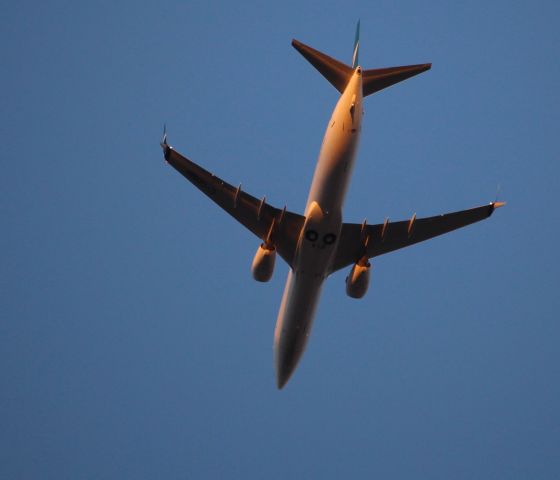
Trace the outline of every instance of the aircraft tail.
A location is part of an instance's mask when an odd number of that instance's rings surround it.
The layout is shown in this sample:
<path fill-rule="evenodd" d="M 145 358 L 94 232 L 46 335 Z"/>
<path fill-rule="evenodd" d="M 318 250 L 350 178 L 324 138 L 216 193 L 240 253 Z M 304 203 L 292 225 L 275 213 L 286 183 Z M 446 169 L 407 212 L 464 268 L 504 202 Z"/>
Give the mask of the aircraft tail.
<path fill-rule="evenodd" d="M 347 84 L 355 69 L 358 68 L 359 38 L 360 22 L 358 21 L 352 59 L 352 67 L 341 62 L 295 39 L 292 40 L 292 46 L 305 58 L 342 94 Z M 431 68 L 431 63 L 376 69 L 363 70 L 362 76 L 363 94 L 364 97 L 428 70 Z"/>
<path fill-rule="evenodd" d="M 359 47 L 360 41 L 359 43 L 360 27 L 360 20 L 358 20 L 355 36 L 353 51 L 352 64 L 352 68 L 354 69 L 358 67 L 359 57 Z"/>

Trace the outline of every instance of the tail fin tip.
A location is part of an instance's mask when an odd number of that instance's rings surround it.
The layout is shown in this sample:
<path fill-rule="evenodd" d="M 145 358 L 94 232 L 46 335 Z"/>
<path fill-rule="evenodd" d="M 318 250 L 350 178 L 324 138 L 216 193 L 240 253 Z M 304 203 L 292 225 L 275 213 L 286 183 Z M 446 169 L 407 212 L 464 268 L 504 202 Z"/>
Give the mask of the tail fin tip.
<path fill-rule="evenodd" d="M 358 66 L 359 60 L 359 52 L 360 38 L 359 40 L 360 34 L 360 19 L 358 19 L 356 30 L 353 50 L 352 63 L 352 68 L 354 69 Z"/>

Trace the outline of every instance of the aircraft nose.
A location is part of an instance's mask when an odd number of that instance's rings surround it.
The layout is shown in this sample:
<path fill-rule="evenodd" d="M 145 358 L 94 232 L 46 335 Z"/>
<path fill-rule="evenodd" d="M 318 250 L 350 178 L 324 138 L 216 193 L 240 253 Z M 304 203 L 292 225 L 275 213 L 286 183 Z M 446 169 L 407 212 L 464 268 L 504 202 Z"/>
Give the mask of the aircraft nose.
<path fill-rule="evenodd" d="M 292 375 L 293 369 L 285 368 L 286 367 L 285 363 L 284 365 L 276 367 L 276 385 L 278 388 L 278 390 L 282 390 Z"/>
<path fill-rule="evenodd" d="M 278 389 L 282 389 L 291 377 L 296 368 L 302 352 L 301 343 L 293 340 L 291 342 L 287 342 L 283 345 L 276 345 L 275 352 L 275 364 L 277 385 Z"/>
<path fill-rule="evenodd" d="M 294 369 L 289 365 L 285 362 L 276 365 L 276 373 L 277 387 L 279 390 L 283 388 L 288 381 Z"/>

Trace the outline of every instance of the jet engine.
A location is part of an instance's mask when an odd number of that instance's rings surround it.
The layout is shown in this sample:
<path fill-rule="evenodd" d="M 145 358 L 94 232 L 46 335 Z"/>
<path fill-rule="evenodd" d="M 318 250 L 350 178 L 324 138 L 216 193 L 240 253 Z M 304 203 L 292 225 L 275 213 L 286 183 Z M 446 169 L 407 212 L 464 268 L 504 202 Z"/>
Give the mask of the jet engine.
<path fill-rule="evenodd" d="M 269 281 L 273 273 L 276 255 L 276 250 L 274 246 L 269 246 L 262 242 L 258 249 L 253 260 L 251 269 L 253 278 L 260 282 L 265 282 Z"/>
<path fill-rule="evenodd" d="M 369 284 L 371 264 L 366 260 L 368 259 L 364 257 L 353 266 L 348 277 L 346 277 L 346 291 L 347 295 L 353 298 L 361 298 L 366 294 Z"/>

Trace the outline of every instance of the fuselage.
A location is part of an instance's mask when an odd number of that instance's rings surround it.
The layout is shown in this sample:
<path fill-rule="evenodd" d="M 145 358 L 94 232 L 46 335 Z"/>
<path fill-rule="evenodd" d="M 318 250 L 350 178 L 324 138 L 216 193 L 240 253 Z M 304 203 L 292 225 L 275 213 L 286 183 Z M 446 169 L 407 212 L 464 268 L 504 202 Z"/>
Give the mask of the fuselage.
<path fill-rule="evenodd" d="M 293 265 L 288 275 L 275 328 L 274 341 L 274 352 L 277 384 L 280 389 L 288 380 L 296 367 L 307 344 L 324 280 L 330 274 L 342 224 L 342 208 L 352 172 L 361 130 L 362 112 L 362 70 L 357 66 L 336 106 L 327 126 L 316 167 L 305 210 L 305 223 L 300 235 Z"/>

